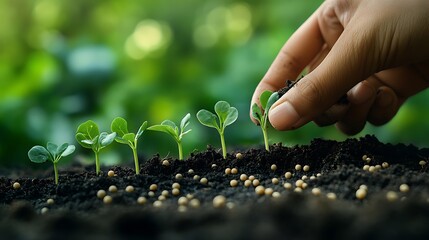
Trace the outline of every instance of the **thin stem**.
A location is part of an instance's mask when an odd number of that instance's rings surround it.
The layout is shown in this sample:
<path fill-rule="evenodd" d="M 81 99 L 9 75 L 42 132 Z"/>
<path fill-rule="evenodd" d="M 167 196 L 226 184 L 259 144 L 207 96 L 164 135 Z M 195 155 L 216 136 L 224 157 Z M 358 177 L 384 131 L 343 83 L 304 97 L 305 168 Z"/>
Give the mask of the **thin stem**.
<path fill-rule="evenodd" d="M 137 140 L 135 143 L 135 146 L 133 147 L 132 148 L 134 160 L 135 166 L 136 175 L 140 174 L 139 163 L 137 152 Z"/>
<path fill-rule="evenodd" d="M 96 174 L 99 175 L 100 171 L 100 166 L 99 157 L 99 153 L 98 151 L 94 151 L 95 155 L 96 165 Z"/>
<path fill-rule="evenodd" d="M 265 146 L 265 148 L 268 152 L 269 150 L 269 145 L 267 133 L 267 129 L 266 128 L 262 128 L 264 140 Z"/>
<path fill-rule="evenodd" d="M 183 160 L 183 152 L 182 148 L 181 141 L 177 141 L 178 148 L 179 154 L 179 160 Z"/>
<path fill-rule="evenodd" d="M 220 134 L 222 149 L 223 154 L 223 158 L 226 159 L 226 153 L 227 155 L 225 141 L 224 137 L 224 133 L 223 132 L 219 132 Z"/>
<path fill-rule="evenodd" d="M 55 184 L 58 185 L 58 172 L 57 165 L 56 164 L 58 163 L 54 162 L 53 161 L 54 170 L 55 180 Z"/>

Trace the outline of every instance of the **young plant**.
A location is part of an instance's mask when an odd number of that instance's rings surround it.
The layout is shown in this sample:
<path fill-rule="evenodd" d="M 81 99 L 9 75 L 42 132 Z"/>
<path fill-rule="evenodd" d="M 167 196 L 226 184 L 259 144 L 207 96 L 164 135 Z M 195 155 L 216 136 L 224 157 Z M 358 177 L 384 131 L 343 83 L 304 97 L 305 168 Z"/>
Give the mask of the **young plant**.
<path fill-rule="evenodd" d="M 43 163 L 47 161 L 48 159 L 52 162 L 54 167 L 55 182 L 58 186 L 58 175 L 57 164 L 62 157 L 65 157 L 71 154 L 75 151 L 75 147 L 74 145 L 70 145 L 67 143 L 61 144 L 63 145 L 58 146 L 55 144 L 48 142 L 47 144 L 47 148 L 37 145 L 31 148 L 28 153 L 28 158 L 29 156 L 30 161 L 37 163 Z"/>
<path fill-rule="evenodd" d="M 96 166 L 96 172 L 97 176 L 100 172 L 100 168 L 99 155 L 100 150 L 111 144 L 114 140 L 116 136 L 116 131 L 109 134 L 106 132 L 99 132 L 99 129 L 96 123 L 91 120 L 89 120 L 79 125 L 75 136 L 77 141 L 81 146 L 85 148 L 92 149 L 95 154 Z"/>
<path fill-rule="evenodd" d="M 221 139 L 221 143 L 223 154 L 223 158 L 226 159 L 226 148 L 224 136 L 224 131 L 227 126 L 235 122 L 238 117 L 238 111 L 235 107 L 231 107 L 229 103 L 225 101 L 220 101 L 215 104 L 214 108 L 217 116 L 211 112 L 207 110 L 203 109 L 199 111 L 196 116 L 200 123 L 203 125 L 217 129 Z"/>
<path fill-rule="evenodd" d="M 132 150 L 134 159 L 136 175 L 140 173 L 138 157 L 137 152 L 137 146 L 138 140 L 139 138 L 146 129 L 147 127 L 147 121 L 143 122 L 143 123 L 138 130 L 136 134 L 134 133 L 129 133 L 128 130 L 127 126 L 127 122 L 124 118 L 118 117 L 112 121 L 111 126 L 111 131 L 117 133 L 117 135 L 115 139 L 116 142 L 123 144 L 127 144 Z"/>
<path fill-rule="evenodd" d="M 146 129 L 148 130 L 164 132 L 168 134 L 173 137 L 173 138 L 176 142 L 178 146 L 179 156 L 179 160 L 183 160 L 183 157 L 182 144 L 181 144 L 183 136 L 191 131 L 191 129 L 185 131 L 185 128 L 188 126 L 191 115 L 189 113 L 181 120 L 180 127 L 181 128 L 177 127 L 175 123 L 169 120 L 167 120 L 163 121 L 160 125 L 155 125 L 148 128 Z"/>
<path fill-rule="evenodd" d="M 260 102 L 262 109 L 255 103 L 252 106 L 252 113 L 253 117 L 257 120 L 262 130 L 264 139 L 265 147 L 266 150 L 269 151 L 269 146 L 267 133 L 268 123 L 268 113 L 271 107 L 279 98 L 279 94 L 276 92 L 272 92 L 268 90 L 265 90 L 260 96 Z"/>

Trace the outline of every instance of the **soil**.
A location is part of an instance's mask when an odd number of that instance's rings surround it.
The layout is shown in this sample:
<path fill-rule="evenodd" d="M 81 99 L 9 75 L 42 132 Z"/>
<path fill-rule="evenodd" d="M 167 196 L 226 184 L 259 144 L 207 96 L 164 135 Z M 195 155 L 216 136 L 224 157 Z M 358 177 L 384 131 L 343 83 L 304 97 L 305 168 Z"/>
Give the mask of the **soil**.
<path fill-rule="evenodd" d="M 7 172 L 0 179 L 0 238 L 9 239 L 316 239 L 429 239 L 429 177 L 426 165 L 421 165 L 429 159 L 429 149 L 401 144 L 396 145 L 381 143 L 373 135 L 358 139 L 352 138 L 342 142 L 316 139 L 308 145 L 285 147 L 280 144 L 272 145 L 269 153 L 262 148 L 242 151 L 242 159 L 236 158 L 236 152 L 230 152 L 224 160 L 219 150 L 209 147 L 205 151 L 192 154 L 187 160 L 163 159 L 156 155 L 141 165 L 141 175 L 135 175 L 134 169 L 120 166 L 103 169 L 102 176 L 95 176 L 95 167 L 74 166 L 65 170 L 60 168 L 60 183 L 56 186 L 51 173 Z M 240 174 L 254 175 L 265 188 L 272 188 L 275 194 L 259 196 L 255 192 L 255 187 L 245 187 Z M 186 196 L 200 201 L 200 207 L 179 207 L 178 198 Z M 104 189 L 113 199 L 112 203 L 106 204 L 96 196 L 99 189 Z M 219 208 L 213 206 L 213 197 L 223 195 L 226 199 L 226 205 Z M 367 185 L 367 195 L 363 200 L 356 199 L 356 192 L 362 184 Z M 170 193 L 159 207 L 154 206 L 163 189 Z M 180 184 L 180 195 L 173 196 L 171 191 L 174 181 Z M 296 190 L 295 183 L 304 176 L 306 186 Z M 148 196 L 150 184 L 158 184 L 153 197 Z M 309 171 L 295 170 L 297 164 L 310 166 Z M 238 174 L 225 174 L 225 168 L 237 168 Z M 372 172 L 363 168 L 365 164 L 374 167 L 380 165 L 379 169 Z M 138 196 L 145 196 L 148 201 L 142 205 L 137 203 Z M 195 179 L 196 175 L 207 178 L 207 185 Z M 110 185 L 115 185 L 119 190 L 115 193 L 107 192 Z M 107 177 L 107 170 L 114 170 L 117 176 Z M 409 186 L 409 191 L 400 191 L 401 183 Z M 134 192 L 125 192 L 127 185 L 135 186 Z M 238 187 L 231 187 L 229 182 L 234 179 L 238 181 Z M 314 187 L 321 190 L 319 197 L 312 193 Z M 393 199 L 387 199 L 388 191 L 398 197 Z M 12 188 L 13 182 L 19 182 L 21 187 L 17 189 Z M 283 183 L 292 183 L 293 189 L 286 189 Z M 288 170 L 294 175 L 287 180 L 285 174 Z M 183 179 L 175 179 L 177 173 L 182 173 Z M 272 178 L 279 178 L 279 184 L 272 183 Z M 363 160 L 363 154 L 372 160 L 368 162 Z M 169 166 L 161 164 L 164 160 L 168 160 Z M 54 200 L 53 204 L 46 203 L 49 198 Z M 43 208 L 49 209 L 46 213 L 42 213 Z M 336 199 L 327 197 L 334 194 Z M 277 166 L 275 170 L 271 168 L 273 164 Z"/>

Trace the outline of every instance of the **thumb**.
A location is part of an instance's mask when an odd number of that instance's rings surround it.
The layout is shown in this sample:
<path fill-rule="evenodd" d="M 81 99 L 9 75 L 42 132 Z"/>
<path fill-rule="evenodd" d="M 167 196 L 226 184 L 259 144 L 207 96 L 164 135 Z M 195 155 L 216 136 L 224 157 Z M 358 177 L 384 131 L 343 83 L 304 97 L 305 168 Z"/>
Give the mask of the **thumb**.
<path fill-rule="evenodd" d="M 370 50 L 378 49 L 374 45 L 375 31 L 371 32 L 367 31 L 363 34 L 361 25 L 366 23 L 359 22 L 354 25 L 350 22 L 351 29 L 346 28 L 321 64 L 297 83 L 272 106 L 269 115 L 269 120 L 273 127 L 279 130 L 288 130 L 298 128 L 312 120 L 337 102 L 345 93 L 359 82 L 376 72 L 377 69 L 381 67 L 376 64 L 380 62 Z"/>

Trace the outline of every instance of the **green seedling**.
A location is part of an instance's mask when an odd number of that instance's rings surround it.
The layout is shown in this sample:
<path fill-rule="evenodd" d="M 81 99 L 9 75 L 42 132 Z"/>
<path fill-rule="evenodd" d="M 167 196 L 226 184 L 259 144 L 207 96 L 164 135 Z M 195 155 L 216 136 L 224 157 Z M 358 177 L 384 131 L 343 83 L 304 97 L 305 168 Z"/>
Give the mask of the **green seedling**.
<path fill-rule="evenodd" d="M 70 145 L 67 143 L 61 144 L 63 145 L 58 146 L 55 144 L 48 142 L 47 144 L 47 148 L 43 147 L 44 146 L 37 145 L 31 148 L 28 153 L 28 158 L 29 156 L 30 161 L 37 163 L 43 163 L 49 160 L 53 163 L 54 168 L 55 182 L 58 186 L 58 173 L 57 164 L 62 157 L 65 157 L 71 154 L 75 151 L 75 147 L 74 145 Z"/>
<path fill-rule="evenodd" d="M 203 125 L 217 129 L 221 139 L 221 143 L 223 154 L 223 158 L 226 159 L 226 148 L 224 136 L 224 131 L 227 126 L 233 123 L 237 120 L 238 116 L 238 111 L 235 107 L 231 107 L 229 103 L 225 101 L 220 101 L 215 104 L 214 109 L 217 115 L 217 116 L 211 112 L 207 110 L 203 109 L 199 111 L 196 116 L 200 123 Z"/>
<path fill-rule="evenodd" d="M 191 115 L 189 113 L 181 120 L 180 127 L 181 128 L 177 127 L 175 123 L 169 120 L 167 120 L 163 121 L 160 125 L 155 125 L 148 128 L 146 129 L 148 130 L 164 132 L 168 134 L 173 137 L 173 138 L 176 142 L 178 146 L 179 156 L 179 160 L 183 160 L 182 140 L 183 136 L 191 131 L 191 129 L 185 131 L 185 128 L 188 126 Z"/>
<path fill-rule="evenodd" d="M 99 155 L 100 150 L 111 144 L 114 140 L 116 136 L 116 131 L 109 134 L 106 132 L 99 132 L 99 129 L 96 123 L 91 120 L 89 120 L 79 125 L 75 136 L 77 141 L 81 146 L 85 148 L 92 149 L 95 154 L 96 166 L 96 172 L 97 176 L 100 172 L 100 168 Z"/>
<path fill-rule="evenodd" d="M 260 96 L 260 102 L 262 109 L 255 103 L 252 106 L 252 113 L 253 117 L 257 120 L 262 130 L 264 139 L 265 147 L 266 150 L 269 151 L 269 145 L 267 132 L 268 124 L 268 113 L 272 105 L 279 99 L 279 95 L 277 92 L 273 92 L 266 90 Z"/>
<path fill-rule="evenodd" d="M 138 157 L 137 152 L 137 145 L 139 137 L 143 134 L 147 127 L 147 121 L 143 122 L 143 123 L 138 130 L 136 134 L 134 133 L 129 133 L 128 131 L 127 122 L 124 118 L 118 117 L 112 121 L 111 126 L 111 131 L 117 133 L 117 137 L 116 135 L 115 141 L 122 144 L 127 144 L 132 150 L 134 159 L 136 175 L 140 173 Z"/>

